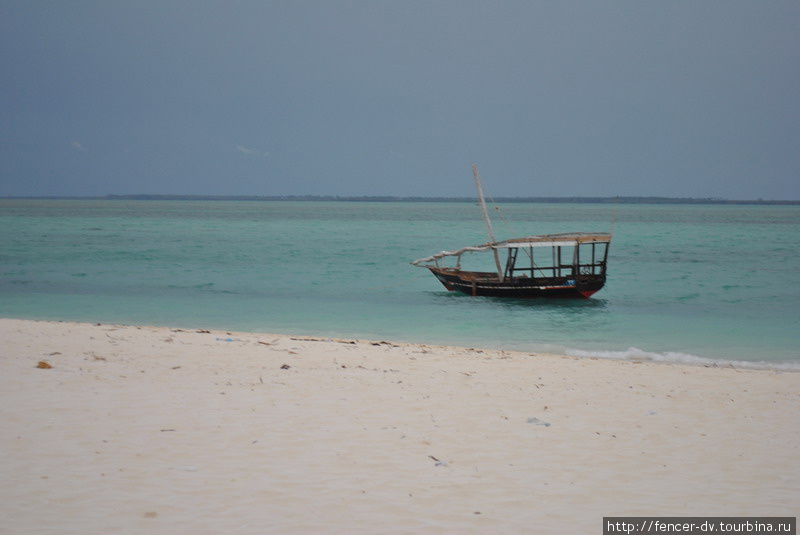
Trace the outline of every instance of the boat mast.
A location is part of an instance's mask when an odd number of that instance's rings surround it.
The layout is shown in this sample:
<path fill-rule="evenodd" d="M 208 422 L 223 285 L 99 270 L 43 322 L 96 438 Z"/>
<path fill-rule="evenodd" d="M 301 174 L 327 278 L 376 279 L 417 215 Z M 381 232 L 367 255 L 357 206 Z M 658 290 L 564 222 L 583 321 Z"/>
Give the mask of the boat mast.
<path fill-rule="evenodd" d="M 489 239 L 492 244 L 496 242 L 496 240 L 484 197 L 480 176 L 476 164 L 472 162 L 472 169 L 484 221 Z M 492 248 L 498 275 L 500 282 L 503 282 L 504 278 L 503 270 L 500 263 L 498 252 L 496 248 Z"/>

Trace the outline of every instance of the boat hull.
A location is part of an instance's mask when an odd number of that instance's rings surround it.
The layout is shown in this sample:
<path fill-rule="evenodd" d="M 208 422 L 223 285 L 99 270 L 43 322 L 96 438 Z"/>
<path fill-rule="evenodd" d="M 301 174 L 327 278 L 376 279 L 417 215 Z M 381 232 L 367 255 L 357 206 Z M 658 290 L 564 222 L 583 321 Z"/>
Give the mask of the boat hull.
<path fill-rule="evenodd" d="M 588 298 L 601 289 L 605 283 L 605 275 L 591 275 L 572 278 L 568 277 L 539 278 L 521 277 L 516 277 L 500 281 L 496 274 L 477 272 L 467 272 L 449 268 L 440 268 L 429 266 L 427 267 L 449 291 L 457 291 L 468 295 L 477 296 L 513 298 Z"/>

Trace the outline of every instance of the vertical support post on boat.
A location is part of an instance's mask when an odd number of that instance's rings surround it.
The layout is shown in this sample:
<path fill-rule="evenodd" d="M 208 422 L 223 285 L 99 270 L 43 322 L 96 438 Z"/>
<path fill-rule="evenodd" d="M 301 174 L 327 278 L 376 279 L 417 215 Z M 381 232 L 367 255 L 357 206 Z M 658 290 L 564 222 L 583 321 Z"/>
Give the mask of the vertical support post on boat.
<path fill-rule="evenodd" d="M 489 239 L 491 244 L 495 244 L 496 240 L 487 208 L 480 178 L 476 164 L 472 163 L 472 169 L 484 221 Z M 498 275 L 499 281 L 503 283 L 504 279 L 503 270 L 500 263 L 499 254 L 496 248 L 492 247 L 494 257 Z"/>
<path fill-rule="evenodd" d="M 552 276 L 556 277 L 560 276 L 560 249 L 556 245 L 551 246 L 552 256 Z"/>
<path fill-rule="evenodd" d="M 531 279 L 535 278 L 535 273 L 534 250 L 532 245 L 529 249 L 530 249 L 531 270 Z"/>
<path fill-rule="evenodd" d="M 513 279 L 516 266 L 516 261 L 519 249 L 517 248 L 508 248 L 508 254 L 506 266 L 505 271 L 505 276 L 509 278 Z"/>

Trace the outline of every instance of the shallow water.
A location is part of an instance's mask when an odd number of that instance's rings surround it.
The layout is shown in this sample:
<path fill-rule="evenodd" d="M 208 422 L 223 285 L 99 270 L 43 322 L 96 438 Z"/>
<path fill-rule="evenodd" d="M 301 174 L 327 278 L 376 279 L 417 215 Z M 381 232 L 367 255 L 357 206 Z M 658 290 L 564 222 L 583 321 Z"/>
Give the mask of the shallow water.
<path fill-rule="evenodd" d="M 701 362 L 705 359 L 800 364 L 798 340 L 800 289 L 793 282 L 799 270 L 800 206 L 772 206 L 544 204 L 505 204 L 492 211 L 497 238 L 570 231 L 614 231 L 607 286 L 589 300 L 504 300 L 449 293 L 426 270 L 410 266 L 409 261 L 443 250 L 486 242 L 478 207 L 470 203 L 403 203 L 63 200 L 5 200 L 0 200 L 0 315 L 7 317 L 219 328 L 452 344 L 606 357 Z"/>

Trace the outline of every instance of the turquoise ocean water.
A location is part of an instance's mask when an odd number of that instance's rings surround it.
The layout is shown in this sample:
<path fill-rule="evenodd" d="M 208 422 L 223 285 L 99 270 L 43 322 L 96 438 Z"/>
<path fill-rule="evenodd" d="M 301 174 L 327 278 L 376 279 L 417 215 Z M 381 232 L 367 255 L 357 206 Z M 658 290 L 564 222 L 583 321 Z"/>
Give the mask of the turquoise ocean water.
<path fill-rule="evenodd" d="M 427 270 L 411 266 L 409 262 L 436 252 L 486 242 L 480 211 L 473 203 L 54 200 L 0 200 L 0 317 L 207 328 L 461 345 L 604 357 L 696 362 L 721 361 L 766 362 L 770 368 L 800 369 L 800 286 L 796 283 L 800 267 L 800 206 L 536 204 L 502 204 L 492 211 L 498 237 L 577 231 L 614 231 L 607 286 L 590 300 L 505 300 L 473 297 L 447 292 Z"/>

